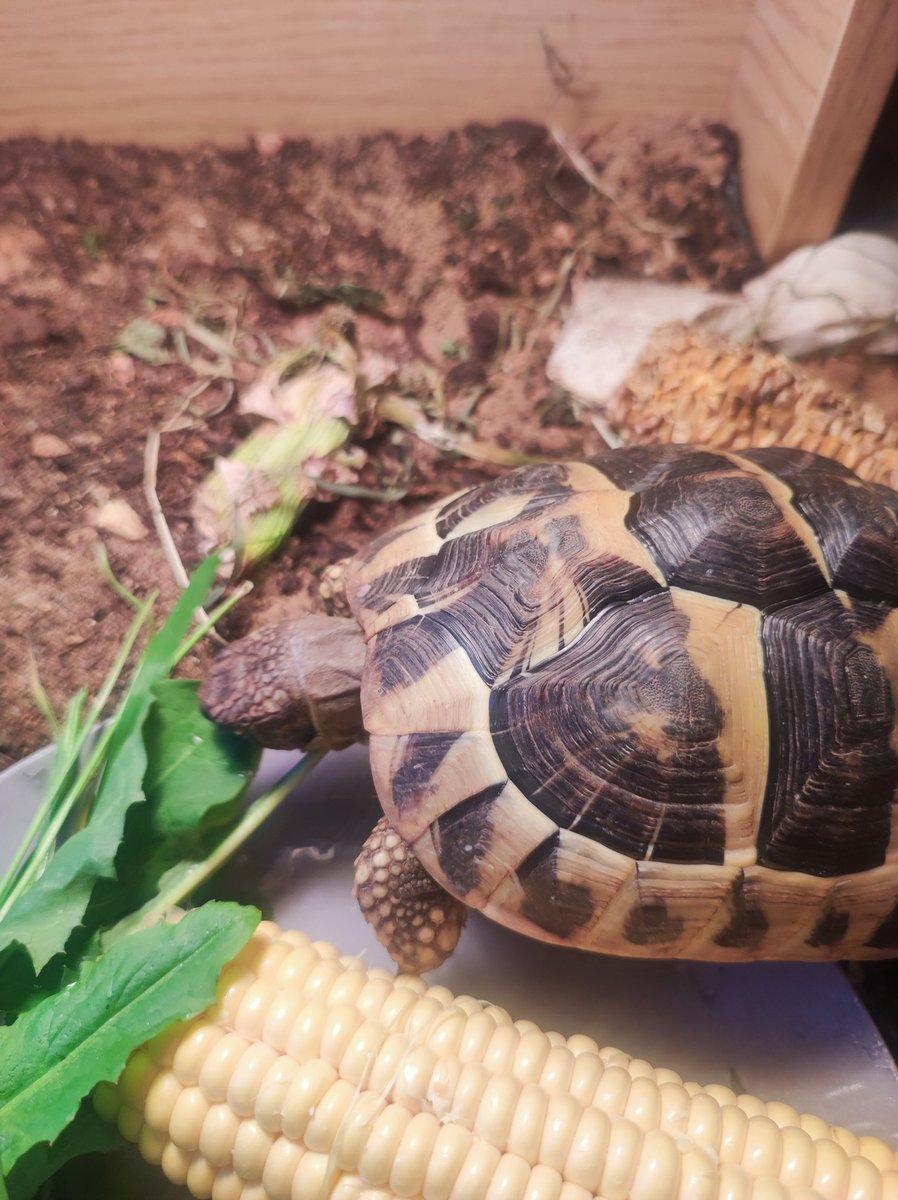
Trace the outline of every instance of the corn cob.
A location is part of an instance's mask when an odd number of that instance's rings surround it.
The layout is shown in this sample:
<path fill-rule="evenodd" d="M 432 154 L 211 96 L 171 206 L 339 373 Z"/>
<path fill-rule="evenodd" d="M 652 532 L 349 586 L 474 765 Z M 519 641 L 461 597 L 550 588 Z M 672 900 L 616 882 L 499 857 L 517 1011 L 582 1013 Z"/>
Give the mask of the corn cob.
<path fill-rule="evenodd" d="M 95 1093 L 95 1107 L 174 1182 L 185 1184 L 196 1197 L 218 1200 L 652 1200 L 898 1200 L 898 1153 L 881 1141 L 721 1086 L 704 1087 L 585 1037 L 545 1033 L 530 1021 L 513 1021 L 505 1010 L 411 977 L 363 967 L 326 944 L 263 922 L 242 954 L 224 971 L 215 1007 L 197 1019 L 167 1032 L 133 1053 L 118 1084 L 101 1085 Z"/>
<path fill-rule="evenodd" d="M 736 344 L 712 333 L 674 328 L 656 334 L 611 405 L 606 417 L 627 443 L 664 442 L 699 443 L 730 451 L 777 444 L 834 457 L 866 480 L 898 488 L 898 421 L 888 422 L 883 411 L 819 379 L 795 363 L 756 344 Z"/>

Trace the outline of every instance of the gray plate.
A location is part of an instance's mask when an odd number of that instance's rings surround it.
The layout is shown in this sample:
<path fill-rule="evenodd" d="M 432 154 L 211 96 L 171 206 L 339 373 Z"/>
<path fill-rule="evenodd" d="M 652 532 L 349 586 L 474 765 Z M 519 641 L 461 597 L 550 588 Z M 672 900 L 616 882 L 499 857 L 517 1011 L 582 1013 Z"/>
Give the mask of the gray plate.
<path fill-rule="evenodd" d="M 838 966 L 782 963 L 718 965 L 615 959 L 538 944 L 472 915 L 455 956 L 431 977 L 456 991 L 484 997 L 547 1028 L 583 1033 L 703 1083 L 718 1082 L 771 1099 L 779 1099 L 858 1132 L 879 1135 L 898 1148 L 898 1068 Z M 282 925 L 335 942 L 345 952 L 360 953 L 368 964 L 390 966 L 386 954 L 370 934 L 350 895 L 352 858 L 378 812 L 364 750 L 355 748 L 327 757 L 302 789 L 282 806 L 232 864 L 219 885 L 223 893 L 261 901 Z M 50 755 L 44 750 L 0 775 L 0 863 L 9 857 L 39 798 Z M 283 772 L 292 756 L 267 751 L 258 780 L 261 786 Z"/>

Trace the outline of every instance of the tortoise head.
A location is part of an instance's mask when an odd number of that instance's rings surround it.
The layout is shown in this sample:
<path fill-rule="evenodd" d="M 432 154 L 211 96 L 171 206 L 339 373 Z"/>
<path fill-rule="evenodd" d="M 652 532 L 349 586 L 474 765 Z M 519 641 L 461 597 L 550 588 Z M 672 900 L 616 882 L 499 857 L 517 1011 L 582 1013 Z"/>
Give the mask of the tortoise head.
<path fill-rule="evenodd" d="M 214 661 L 199 691 L 200 707 L 210 719 L 234 731 L 250 735 L 266 747 L 309 749 L 310 746 L 337 750 L 365 738 L 360 706 L 360 683 L 366 650 L 359 626 L 351 619 L 313 615 L 262 628 L 225 648 Z"/>

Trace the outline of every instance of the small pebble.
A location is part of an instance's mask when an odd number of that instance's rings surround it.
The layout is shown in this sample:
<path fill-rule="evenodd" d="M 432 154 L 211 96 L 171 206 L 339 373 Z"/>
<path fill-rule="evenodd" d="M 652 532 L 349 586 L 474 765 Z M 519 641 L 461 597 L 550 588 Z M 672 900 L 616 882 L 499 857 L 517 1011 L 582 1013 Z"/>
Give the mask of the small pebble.
<path fill-rule="evenodd" d="M 281 134 L 269 131 L 256 133 L 253 137 L 254 147 L 261 158 L 266 159 L 273 157 L 282 149 L 285 140 Z"/>
<path fill-rule="evenodd" d="M 135 363 L 129 355 L 121 351 L 113 351 L 109 357 L 109 364 L 113 376 L 118 383 L 126 385 L 134 381 L 136 373 Z"/>
<path fill-rule="evenodd" d="M 112 499 L 103 504 L 94 514 L 93 521 L 94 526 L 129 541 L 139 541 L 147 536 L 147 530 L 137 513 L 124 499 Z"/>
<path fill-rule="evenodd" d="M 55 434 L 39 432 L 32 436 L 30 446 L 32 456 L 40 458 L 54 459 L 69 456 L 72 452 L 71 447 L 63 440 Z"/>

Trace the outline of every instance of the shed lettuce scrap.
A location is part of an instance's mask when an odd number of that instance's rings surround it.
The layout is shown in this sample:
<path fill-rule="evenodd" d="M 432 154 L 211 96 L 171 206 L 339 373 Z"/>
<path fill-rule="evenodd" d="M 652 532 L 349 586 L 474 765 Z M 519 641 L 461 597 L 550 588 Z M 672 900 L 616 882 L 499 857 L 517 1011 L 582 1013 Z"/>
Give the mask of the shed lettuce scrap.
<path fill-rule="evenodd" d="M 210 900 L 176 920 L 165 920 L 250 834 L 313 764 L 308 756 L 269 792 L 247 806 L 246 793 L 261 754 L 256 744 L 217 728 L 199 712 L 196 681 L 170 678 L 174 667 L 205 631 L 189 634 L 193 614 L 212 586 L 218 561 L 211 557 L 200 567 L 162 627 L 148 639 L 117 708 L 105 723 L 107 705 L 135 646 L 152 621 L 154 598 L 136 604 L 135 620 L 95 701 L 78 692 L 55 728 L 56 752 L 45 798 L 0 884 L 0 1200 L 26 1200 L 68 1157 L 121 1144 L 116 1131 L 96 1118 L 88 1099 L 97 1082 L 117 1079 L 131 1050 L 175 1022 L 193 1017 L 212 1002 L 221 968 L 241 950 L 260 918 L 256 908 Z"/>

